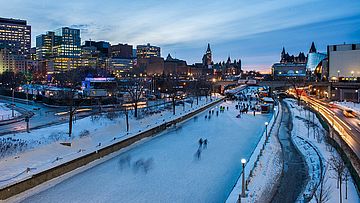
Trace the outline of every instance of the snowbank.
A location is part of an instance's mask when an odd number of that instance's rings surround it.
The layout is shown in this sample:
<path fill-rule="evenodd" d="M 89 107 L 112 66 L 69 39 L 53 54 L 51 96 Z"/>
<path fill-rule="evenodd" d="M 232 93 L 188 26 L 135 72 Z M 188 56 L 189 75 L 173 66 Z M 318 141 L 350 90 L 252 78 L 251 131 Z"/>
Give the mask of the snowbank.
<path fill-rule="evenodd" d="M 0 121 L 14 119 L 12 118 L 17 117 L 21 115 L 18 111 L 14 110 L 14 117 L 12 117 L 12 112 L 11 108 L 10 108 L 4 103 L 0 103 Z"/>
<path fill-rule="evenodd" d="M 337 189 L 337 181 L 335 172 L 328 167 L 331 156 L 340 157 L 338 153 L 328 144 L 325 141 L 327 133 L 322 127 L 321 123 L 317 118 L 315 114 L 310 111 L 302 109 L 303 107 L 298 106 L 296 101 L 292 99 L 287 99 L 285 100 L 288 105 L 291 112 L 293 124 L 292 137 L 295 144 L 303 155 L 308 166 L 309 178 L 308 184 L 304 190 L 303 194 L 298 197 L 298 200 L 303 200 L 305 194 L 307 198 L 311 198 L 311 202 L 316 202 L 314 196 L 310 196 L 315 192 L 314 187 L 319 191 L 318 185 L 320 181 L 320 176 L 322 172 L 324 175 L 324 180 L 326 180 L 326 187 L 330 187 L 329 196 L 329 203 L 335 203 L 339 201 L 339 189 Z M 350 176 L 348 186 L 348 198 L 345 200 L 345 194 L 343 194 L 343 202 L 360 202 L 359 196 Z M 345 193 L 345 190 L 341 191 Z"/>
<path fill-rule="evenodd" d="M 348 109 L 350 109 L 357 113 L 359 116 L 360 114 L 360 103 L 348 102 L 335 102 L 335 104 L 341 108 Z"/>
<path fill-rule="evenodd" d="M 269 141 L 266 135 L 266 130 L 264 130 L 263 134 L 255 149 L 252 153 L 251 157 L 250 158 L 247 162 L 245 168 L 245 178 L 247 183 L 251 182 L 252 177 L 251 176 L 255 175 L 256 177 L 256 171 L 254 171 L 254 167 L 256 170 L 256 166 L 260 164 L 259 161 L 263 155 L 265 147 L 268 147 L 270 144 L 269 148 L 272 150 L 272 149 L 276 150 L 277 147 L 273 145 L 272 141 L 271 144 L 267 143 Z M 242 173 L 239 177 L 237 182 L 232 191 L 228 197 L 226 202 L 231 203 L 235 203 L 238 199 L 240 193 L 241 195 L 242 187 Z M 269 123 L 268 124 L 268 132 L 272 138 L 271 134 L 273 134 L 274 129 L 274 125 L 275 121 L 279 114 L 279 109 L 277 106 L 272 117 Z M 253 185 L 254 186 L 252 191 L 254 192 L 249 200 L 251 202 L 252 199 L 255 199 L 259 197 L 261 193 L 257 193 L 253 190 L 257 187 Z M 256 183 L 262 184 L 261 181 Z M 277 170 L 277 169 L 274 168 L 274 170 Z M 275 171 L 273 172 L 276 173 Z M 267 180 L 262 180 L 265 181 Z"/>

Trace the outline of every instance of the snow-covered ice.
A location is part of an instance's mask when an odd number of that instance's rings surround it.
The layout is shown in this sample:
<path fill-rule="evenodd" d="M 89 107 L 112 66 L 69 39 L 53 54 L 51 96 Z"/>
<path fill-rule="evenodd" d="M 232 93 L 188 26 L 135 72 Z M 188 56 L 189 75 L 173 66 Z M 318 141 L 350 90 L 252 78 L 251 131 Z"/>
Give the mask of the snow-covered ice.
<path fill-rule="evenodd" d="M 241 172 L 241 158 L 249 159 L 251 154 L 257 145 L 265 128 L 264 122 L 270 120 L 271 115 L 256 115 L 255 117 L 251 114 L 245 115 L 240 118 L 235 118 L 238 113 L 235 109 L 235 102 L 228 101 L 219 105 L 229 106 L 229 110 L 216 116 L 217 107 L 214 107 L 215 112 L 210 119 L 204 117 L 210 113 L 206 111 L 174 127 L 167 130 L 160 135 L 150 139 L 146 139 L 122 152 L 117 156 L 69 178 L 50 188 L 27 198 L 24 202 L 151 202 L 224 202 L 231 191 Z M 198 141 L 201 137 L 208 140 L 207 148 L 201 150 L 201 158 L 197 159 L 195 155 L 199 146 Z M 140 170 L 134 171 L 135 161 L 143 160 L 147 165 L 138 164 Z M 145 165 L 148 171 L 142 170 Z M 108 134 L 105 130 L 101 134 Z"/>
<path fill-rule="evenodd" d="M 109 118 L 108 114 L 98 115 L 95 117 L 87 117 L 76 121 L 73 125 L 73 134 L 70 140 L 67 134 L 68 124 L 66 123 L 41 129 L 33 130 L 29 133 L 20 133 L 1 137 L 2 144 L 0 147 L 0 187 L 4 187 L 8 185 L 32 176 L 32 175 L 97 150 L 102 147 L 106 147 L 114 143 L 135 135 L 143 131 L 172 120 L 191 112 L 211 102 L 211 101 L 204 98 L 199 101 L 199 105 L 194 104 L 192 109 L 190 104 L 186 102 L 186 107 L 184 112 L 182 105 L 176 107 L 177 111 L 176 115 L 173 115 L 171 110 L 167 110 L 138 119 L 130 116 L 129 120 L 130 126 L 130 131 L 126 133 L 126 128 L 124 115 L 119 117 Z M 71 142 L 72 147 L 68 147 L 60 144 L 62 142 Z M 26 174 L 27 167 L 31 169 Z M 101 143 L 100 147 L 97 145 Z M 83 132 L 88 131 L 88 133 Z"/>

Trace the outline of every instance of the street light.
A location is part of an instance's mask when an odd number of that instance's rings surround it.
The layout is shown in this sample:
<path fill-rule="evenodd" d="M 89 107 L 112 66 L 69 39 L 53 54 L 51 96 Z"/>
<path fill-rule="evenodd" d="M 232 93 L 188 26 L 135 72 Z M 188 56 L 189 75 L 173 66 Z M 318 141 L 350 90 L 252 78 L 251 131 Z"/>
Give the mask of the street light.
<path fill-rule="evenodd" d="M 242 179 L 242 192 L 241 197 L 245 197 L 245 169 L 246 159 L 241 159 L 242 167 L 242 176 L 243 174 Z"/>
<path fill-rule="evenodd" d="M 265 122 L 266 130 L 266 138 L 268 136 L 267 127 L 269 123 L 267 122 Z"/>

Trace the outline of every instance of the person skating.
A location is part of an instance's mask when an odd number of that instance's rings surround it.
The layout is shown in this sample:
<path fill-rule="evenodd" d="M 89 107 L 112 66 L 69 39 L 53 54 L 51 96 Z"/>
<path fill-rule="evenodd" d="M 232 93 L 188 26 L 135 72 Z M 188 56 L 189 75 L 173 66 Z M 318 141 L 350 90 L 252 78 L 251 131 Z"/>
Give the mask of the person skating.
<path fill-rule="evenodd" d="M 201 150 L 199 147 L 195 154 L 196 157 L 199 161 L 201 158 Z"/>
<path fill-rule="evenodd" d="M 198 142 L 199 144 L 199 148 L 201 148 L 203 144 L 203 139 L 201 137 Z"/>
<path fill-rule="evenodd" d="M 208 140 L 206 138 L 203 142 L 203 148 L 206 149 L 207 148 Z"/>

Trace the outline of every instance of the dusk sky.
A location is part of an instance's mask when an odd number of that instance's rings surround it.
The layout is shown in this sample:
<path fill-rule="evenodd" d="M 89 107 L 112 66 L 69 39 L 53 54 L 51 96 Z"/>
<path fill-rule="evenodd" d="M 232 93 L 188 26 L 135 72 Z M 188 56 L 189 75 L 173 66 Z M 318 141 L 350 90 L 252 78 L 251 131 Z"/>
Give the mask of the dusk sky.
<path fill-rule="evenodd" d="M 32 1 L 28 0 L 0 0 L 1 8 L 1 17 L 24 19 L 32 26 L 32 46 L 35 46 L 35 36 L 62 26 L 67 26 L 81 29 L 82 41 L 90 39 L 109 41 L 113 44 L 126 43 L 134 45 L 150 43 L 161 47 L 164 58 L 169 52 L 174 57 L 186 60 L 189 64 L 200 61 L 207 47 L 207 42 L 211 44 L 214 62 L 227 59 L 229 55 L 233 59 L 242 59 L 244 69 L 257 69 L 266 70 L 275 62 L 279 61 L 280 53 L 283 45 L 290 54 L 297 54 L 301 51 L 308 52 L 311 42 L 314 41 L 319 51 L 326 51 L 327 44 L 352 43 L 360 43 L 360 0 L 307 0 L 295 1 L 283 0 L 251 1 L 239 0 L 205 1 L 183 0 L 179 1 L 161 0 L 134 0 L 130 1 L 112 0 L 97 1 L 93 0 L 63 0 L 59 1 L 41 0 Z"/>

